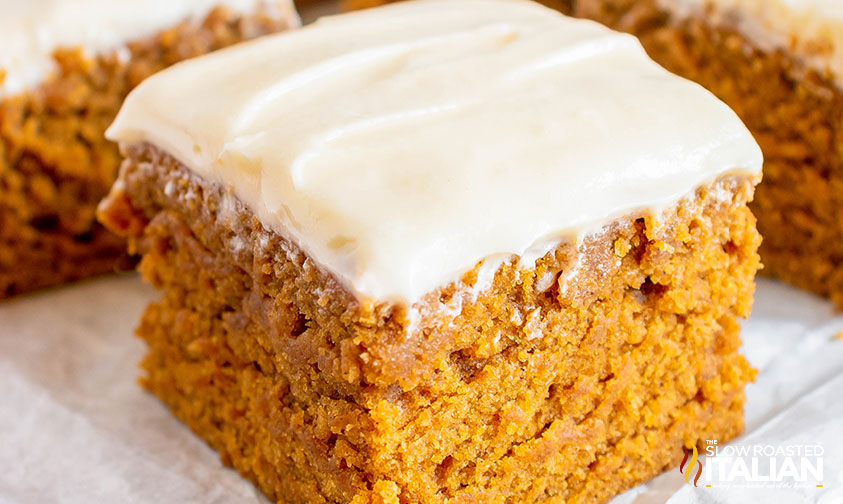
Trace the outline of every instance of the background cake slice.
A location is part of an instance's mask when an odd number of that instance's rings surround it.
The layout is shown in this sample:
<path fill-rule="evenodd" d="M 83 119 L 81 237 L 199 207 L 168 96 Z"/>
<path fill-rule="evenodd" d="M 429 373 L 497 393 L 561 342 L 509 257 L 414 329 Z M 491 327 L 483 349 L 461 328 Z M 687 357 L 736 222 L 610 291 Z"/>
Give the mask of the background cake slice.
<path fill-rule="evenodd" d="M 144 314 L 137 334 L 148 344 L 143 383 L 227 461 L 279 503 L 600 502 L 680 462 L 683 449 L 710 439 L 727 440 L 743 429 L 744 386 L 754 373 L 740 354 L 739 318 L 749 315 L 760 240 L 748 204 L 761 171 L 761 151 L 734 113 L 701 87 L 667 72 L 649 59 L 635 38 L 530 3 L 493 0 L 416 1 L 327 19 L 306 28 L 246 43 L 173 67 L 146 80 L 129 96 L 108 134 L 128 156 L 118 181 L 101 208 L 101 219 L 143 255 L 139 270 L 164 293 Z"/>
<path fill-rule="evenodd" d="M 129 90 L 152 73 L 174 63 L 247 39 L 295 26 L 299 22 L 290 0 L 35 0 L 3 3 L 0 7 L 0 298 L 129 266 L 124 242 L 106 231 L 95 220 L 96 204 L 106 195 L 117 174 L 120 158 L 116 145 L 105 140 L 104 133 Z"/>

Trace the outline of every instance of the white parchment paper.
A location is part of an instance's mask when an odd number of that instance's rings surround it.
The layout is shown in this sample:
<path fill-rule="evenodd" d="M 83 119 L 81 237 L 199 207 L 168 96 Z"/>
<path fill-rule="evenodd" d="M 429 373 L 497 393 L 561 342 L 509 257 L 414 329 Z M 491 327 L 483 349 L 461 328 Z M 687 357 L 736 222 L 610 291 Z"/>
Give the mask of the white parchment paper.
<path fill-rule="evenodd" d="M 143 353 L 142 343 L 133 337 L 133 329 L 145 304 L 156 295 L 134 275 L 98 280 L 0 303 L 0 504 L 99 503 L 265 503 L 252 486 L 218 461 L 217 455 L 168 413 L 159 402 L 136 386 L 137 364 Z M 821 444 L 824 449 L 823 487 L 787 489 L 755 488 L 710 488 L 687 486 L 677 468 L 615 499 L 614 504 L 806 503 L 843 504 L 843 341 L 836 337 L 843 328 L 843 317 L 835 316 L 829 303 L 773 281 L 760 278 L 754 314 L 744 327 L 744 349 L 752 364 L 761 371 L 755 383 L 748 387 L 747 433 L 735 443 L 762 444 Z"/>

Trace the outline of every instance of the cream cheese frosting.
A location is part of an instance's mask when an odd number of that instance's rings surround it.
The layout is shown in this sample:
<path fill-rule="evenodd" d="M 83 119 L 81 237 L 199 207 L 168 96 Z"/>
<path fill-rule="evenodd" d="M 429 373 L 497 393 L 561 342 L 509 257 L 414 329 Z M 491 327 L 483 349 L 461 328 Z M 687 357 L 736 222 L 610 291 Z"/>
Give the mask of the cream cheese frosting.
<path fill-rule="evenodd" d="M 92 54 L 118 47 L 128 41 L 146 36 L 186 19 L 199 19 L 219 4 L 240 11 L 252 10 L 261 4 L 274 5 L 289 12 L 293 10 L 292 0 L 270 2 L 266 0 L 0 0 L 0 73 L 6 76 L 0 80 L 0 96 L 17 93 L 42 81 L 54 67 L 52 52 L 58 48 L 71 48 L 80 47 Z"/>
<path fill-rule="evenodd" d="M 839 85 L 843 82 L 843 0 L 656 0 L 661 6 L 681 18 L 696 15 L 704 15 L 711 23 L 734 27 L 761 49 L 767 51 L 783 49 L 801 59 L 808 67 L 833 77 Z"/>
<path fill-rule="evenodd" d="M 698 85 L 672 75 L 649 59 L 636 39 L 589 21 L 572 19 L 530 2 L 512 0 L 420 0 L 323 19 L 302 29 L 253 41 L 175 66 L 148 79 L 129 96 L 106 136 L 124 146 L 150 143 L 174 156 L 198 175 L 227 186 L 270 228 L 289 238 L 359 297 L 412 304 L 426 293 L 454 281 L 486 257 L 524 254 L 601 228 L 611 220 L 634 211 L 660 209 L 673 204 L 699 187 L 727 173 L 761 174 L 762 152 L 732 110 Z"/>

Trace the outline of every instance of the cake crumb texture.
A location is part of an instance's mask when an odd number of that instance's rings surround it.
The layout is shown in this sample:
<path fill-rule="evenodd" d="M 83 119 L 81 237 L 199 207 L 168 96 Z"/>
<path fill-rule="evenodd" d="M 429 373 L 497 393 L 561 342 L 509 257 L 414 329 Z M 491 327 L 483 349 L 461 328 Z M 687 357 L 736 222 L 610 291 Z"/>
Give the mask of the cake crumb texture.
<path fill-rule="evenodd" d="M 725 177 L 697 191 L 662 214 L 623 217 L 577 245 L 563 243 L 527 270 L 505 261 L 486 290 L 470 293 L 480 280 L 478 267 L 409 308 L 401 305 L 357 301 L 298 248 L 270 230 L 222 188 L 197 177 L 167 155 L 149 146 L 131 149 L 118 186 L 101 210 L 101 218 L 110 228 L 129 236 L 130 245 L 144 255 L 139 270 L 164 294 L 147 308 L 137 332 L 148 346 L 142 382 L 230 464 L 274 500 L 283 503 L 508 503 L 537 502 L 600 503 L 680 463 L 684 447 L 735 437 L 743 429 L 744 386 L 755 374 L 741 354 L 738 318 L 749 316 L 760 240 L 747 204 L 755 182 L 745 177 Z"/>

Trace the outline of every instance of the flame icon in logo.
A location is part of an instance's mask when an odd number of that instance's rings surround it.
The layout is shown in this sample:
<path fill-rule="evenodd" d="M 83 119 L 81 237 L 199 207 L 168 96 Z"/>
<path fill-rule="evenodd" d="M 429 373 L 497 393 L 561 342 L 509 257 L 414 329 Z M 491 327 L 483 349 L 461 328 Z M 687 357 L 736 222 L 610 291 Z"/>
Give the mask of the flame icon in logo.
<path fill-rule="evenodd" d="M 684 456 L 679 468 L 680 473 L 684 474 L 684 478 L 686 483 L 690 484 L 690 478 L 695 467 L 697 468 L 697 473 L 693 480 L 693 484 L 696 488 L 699 479 L 700 479 L 702 471 L 702 464 L 699 460 L 699 455 L 696 446 L 693 446 L 691 451 L 683 447 Z M 689 454 L 690 456 L 690 462 L 689 459 Z"/>

